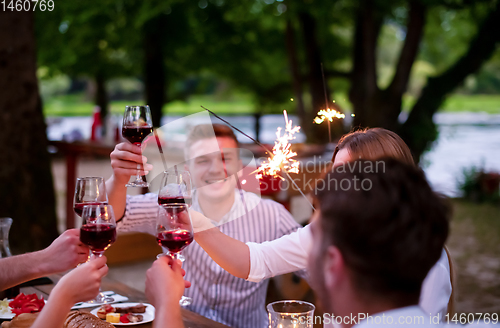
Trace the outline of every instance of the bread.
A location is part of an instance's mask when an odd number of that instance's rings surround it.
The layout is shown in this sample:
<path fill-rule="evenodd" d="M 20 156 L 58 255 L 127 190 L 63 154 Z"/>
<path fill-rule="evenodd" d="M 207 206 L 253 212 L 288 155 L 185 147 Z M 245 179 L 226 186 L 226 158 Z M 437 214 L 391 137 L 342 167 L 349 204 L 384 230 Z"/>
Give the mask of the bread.
<path fill-rule="evenodd" d="M 107 322 L 103 321 L 94 315 L 90 313 L 81 311 L 71 311 L 68 315 L 63 327 L 66 328 L 114 328 L 114 326 Z"/>
<path fill-rule="evenodd" d="M 68 315 L 64 323 L 63 328 L 114 328 L 113 325 L 102 320 L 90 313 L 81 311 L 71 311 Z M 1 328 L 30 328 L 34 322 L 37 317 L 39 313 L 24 313 L 14 318 L 9 322 L 3 322 Z"/>
<path fill-rule="evenodd" d="M 3 328 L 30 328 L 38 316 L 39 312 L 36 313 L 23 313 L 13 318 L 11 321 L 3 322 L 1 326 Z"/>

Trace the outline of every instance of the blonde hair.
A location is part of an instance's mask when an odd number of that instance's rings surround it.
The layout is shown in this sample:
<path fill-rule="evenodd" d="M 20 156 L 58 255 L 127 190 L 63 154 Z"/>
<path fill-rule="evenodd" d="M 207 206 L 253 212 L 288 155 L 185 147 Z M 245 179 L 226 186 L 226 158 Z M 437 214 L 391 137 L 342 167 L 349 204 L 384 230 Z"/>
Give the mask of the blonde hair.
<path fill-rule="evenodd" d="M 351 132 L 343 136 L 339 141 L 336 147 L 332 159 L 333 163 L 337 154 L 341 149 L 347 149 L 350 155 L 353 160 L 360 158 L 367 160 L 377 160 L 386 157 L 393 158 L 407 164 L 415 165 L 410 149 L 402 139 L 394 132 L 381 128 L 370 128 Z"/>

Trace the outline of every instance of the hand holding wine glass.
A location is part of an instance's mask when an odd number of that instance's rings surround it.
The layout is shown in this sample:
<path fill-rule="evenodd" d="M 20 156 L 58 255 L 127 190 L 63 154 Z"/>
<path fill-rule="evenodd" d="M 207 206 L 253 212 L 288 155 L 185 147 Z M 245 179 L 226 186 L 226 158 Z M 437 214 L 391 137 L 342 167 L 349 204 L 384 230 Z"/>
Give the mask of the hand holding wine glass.
<path fill-rule="evenodd" d="M 88 205 L 83 207 L 83 212 L 82 216 L 83 220 L 83 224 L 80 230 L 80 241 L 89 247 L 94 257 L 101 257 L 106 249 L 110 247 L 116 240 L 116 222 L 112 206 L 108 205 Z M 101 292 L 93 302 L 100 303 L 112 302 L 115 300 L 110 297 L 105 297 Z"/>
<path fill-rule="evenodd" d="M 152 118 L 149 106 L 126 106 L 126 107 L 123 119 L 122 133 L 123 137 L 136 146 L 140 147 L 144 139 L 153 131 L 152 124 Z M 140 175 L 140 166 L 138 163 L 137 168 L 137 173 L 136 180 L 126 185 L 128 187 L 148 187 L 147 183 L 143 181 Z"/>
<path fill-rule="evenodd" d="M 179 253 L 193 241 L 194 235 L 188 207 L 186 204 L 170 204 L 168 205 L 159 207 L 157 221 L 157 240 L 159 245 L 167 249 L 168 253 L 161 254 L 159 257 L 164 256 L 169 256 L 175 260 L 179 259 L 180 254 Z M 183 296 L 180 301 L 180 305 L 188 305 L 192 302 L 191 298 Z"/>

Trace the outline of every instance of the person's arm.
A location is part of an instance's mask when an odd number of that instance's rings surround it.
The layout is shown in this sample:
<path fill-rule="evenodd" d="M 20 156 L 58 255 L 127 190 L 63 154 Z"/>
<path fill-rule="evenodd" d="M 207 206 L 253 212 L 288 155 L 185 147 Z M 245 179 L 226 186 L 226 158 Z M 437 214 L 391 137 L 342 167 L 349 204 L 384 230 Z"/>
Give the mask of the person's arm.
<path fill-rule="evenodd" d="M 427 313 L 434 315 L 439 314 L 442 321 L 447 312 L 448 305 L 452 291 L 452 287 L 450 275 L 450 267 L 446 251 L 443 249 L 441 257 L 428 273 L 423 283 L 419 303 L 420 307 Z"/>
<path fill-rule="evenodd" d="M 216 263 L 228 272 L 237 277 L 251 281 L 257 282 L 276 275 L 292 272 L 306 268 L 308 256 L 312 243 L 312 237 L 309 226 L 299 229 L 295 232 L 272 241 L 265 242 L 260 244 L 250 242 L 245 244 L 222 233 L 218 228 L 214 228 L 209 219 L 205 217 L 200 213 L 191 210 L 191 216 L 195 233 L 195 240 L 208 254 Z"/>
<path fill-rule="evenodd" d="M 80 301 L 86 301 L 95 297 L 99 292 L 99 288 L 102 277 L 106 275 L 108 271 L 106 264 L 106 258 L 105 256 L 92 260 L 80 266 L 64 276 L 57 284 L 52 291 L 48 301 L 31 327 L 32 328 L 47 328 L 62 327 L 71 308 L 74 304 Z"/>
<path fill-rule="evenodd" d="M 153 327 L 158 328 L 163 328 L 167 322 L 169 328 L 184 328 L 181 312 L 181 308 L 179 302 L 184 292 L 184 287 L 190 285 L 183 278 L 183 271 L 181 267 L 182 263 L 178 260 L 173 260 L 169 257 L 161 257 L 154 262 L 152 266 L 146 273 L 146 296 L 155 307 L 155 319 L 153 323 Z"/>
<path fill-rule="evenodd" d="M 87 260 L 89 249 L 80 243 L 79 236 L 80 232 L 77 228 L 66 231 L 53 241 L 51 245 L 43 250 L 11 257 L 0 259 L 0 277 L 3 277 L 0 281 L 0 291 L 29 280 L 41 277 L 47 275 L 66 271 Z"/>
<path fill-rule="evenodd" d="M 231 274 L 242 279 L 247 279 L 250 272 L 250 251 L 248 245 L 224 234 L 217 228 L 212 228 L 195 233 L 195 240 L 208 254 L 218 265 Z"/>
<path fill-rule="evenodd" d="M 140 174 L 145 176 L 152 168 L 152 164 L 147 164 L 143 165 L 147 160 L 146 156 L 142 156 L 141 148 L 132 144 L 123 142 L 117 145 L 110 155 L 111 165 L 113 169 L 113 174 L 106 182 L 106 187 L 109 204 L 113 206 L 114 211 L 117 221 L 121 219 L 125 213 L 127 189 L 125 185 L 129 182 L 131 176 L 137 174 L 137 170 L 138 164 L 141 169 Z"/>
<path fill-rule="evenodd" d="M 293 272 L 307 268 L 309 252 L 312 247 L 313 239 L 310 229 L 312 224 L 310 224 L 303 228 L 300 228 L 296 231 L 288 235 L 283 236 L 275 240 L 262 243 L 246 243 L 250 251 L 250 271 L 247 280 L 257 282 L 278 275 Z"/>

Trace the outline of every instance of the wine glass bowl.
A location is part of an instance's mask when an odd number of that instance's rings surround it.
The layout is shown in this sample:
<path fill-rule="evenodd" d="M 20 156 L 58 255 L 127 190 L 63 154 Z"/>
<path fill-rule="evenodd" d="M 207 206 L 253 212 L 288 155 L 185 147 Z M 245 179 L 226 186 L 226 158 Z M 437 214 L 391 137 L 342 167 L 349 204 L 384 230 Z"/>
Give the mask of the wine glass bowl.
<path fill-rule="evenodd" d="M 151 112 L 149 106 L 126 106 L 123 119 L 122 132 L 122 136 L 131 143 L 140 147 L 145 138 L 153 131 Z M 137 175 L 135 181 L 131 182 L 126 185 L 128 187 L 148 187 L 148 184 L 142 180 L 140 173 L 140 163 L 137 166 Z"/>
<path fill-rule="evenodd" d="M 156 228 L 158 244 L 168 250 L 168 253 L 162 255 L 169 255 L 175 259 L 179 259 L 179 253 L 193 241 L 194 235 L 190 215 L 186 204 L 172 204 L 164 206 L 160 206 L 158 212 L 157 226 Z"/>
<path fill-rule="evenodd" d="M 102 204 L 106 205 L 108 202 L 104 179 L 101 177 L 83 177 L 77 179 L 75 187 L 74 202 L 74 210 L 77 215 L 81 217 L 83 211 L 83 207 L 87 205 L 97 205 Z"/>
<path fill-rule="evenodd" d="M 191 207 L 192 201 L 192 185 L 191 176 L 189 172 L 185 170 L 178 170 L 176 167 L 163 171 L 161 179 L 158 195 L 158 201 L 159 205 L 180 205 L 185 204 Z"/>

